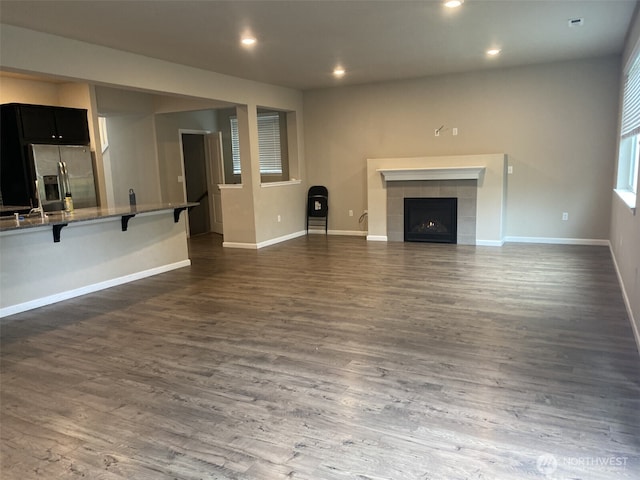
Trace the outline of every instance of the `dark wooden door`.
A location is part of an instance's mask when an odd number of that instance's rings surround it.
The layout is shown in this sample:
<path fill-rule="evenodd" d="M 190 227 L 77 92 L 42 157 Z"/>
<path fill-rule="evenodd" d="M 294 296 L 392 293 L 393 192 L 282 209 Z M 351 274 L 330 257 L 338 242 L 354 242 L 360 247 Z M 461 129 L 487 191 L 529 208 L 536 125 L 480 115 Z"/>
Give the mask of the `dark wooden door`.
<path fill-rule="evenodd" d="M 199 205 L 189 210 L 189 232 L 191 236 L 209 232 L 211 230 L 206 165 L 205 136 L 201 134 L 182 134 L 182 139 L 187 197 L 187 202 L 198 202 Z"/>

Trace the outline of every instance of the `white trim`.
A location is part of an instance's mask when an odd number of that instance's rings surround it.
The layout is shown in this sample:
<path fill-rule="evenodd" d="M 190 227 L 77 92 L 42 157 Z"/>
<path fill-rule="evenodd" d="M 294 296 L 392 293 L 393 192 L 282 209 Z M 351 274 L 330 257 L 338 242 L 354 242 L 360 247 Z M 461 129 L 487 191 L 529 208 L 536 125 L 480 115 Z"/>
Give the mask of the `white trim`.
<path fill-rule="evenodd" d="M 326 231 L 328 235 L 343 236 L 366 236 L 368 232 L 357 230 L 359 231 L 345 230 L 330 230 Z M 325 234 L 325 230 L 317 228 L 310 228 L 308 231 L 309 234 Z"/>
<path fill-rule="evenodd" d="M 357 230 L 358 231 L 344 230 L 333 230 L 329 229 L 328 232 L 329 235 L 344 236 L 366 236 L 368 232 Z"/>
<path fill-rule="evenodd" d="M 482 246 L 499 247 L 503 246 L 505 242 L 504 240 L 485 240 L 477 239 L 475 243 L 476 246 Z"/>
<path fill-rule="evenodd" d="M 268 240 L 260 242 L 256 245 L 258 249 L 279 243 L 296 238 L 303 236 L 307 233 L 303 230 L 297 232 Z"/>
<path fill-rule="evenodd" d="M 289 240 L 303 236 L 307 233 L 303 230 L 294 233 L 271 239 L 257 243 L 231 242 L 223 242 L 223 247 L 229 248 L 248 249 L 256 250 L 265 247 L 283 242 Z"/>
<path fill-rule="evenodd" d="M 179 128 L 179 134 L 194 134 L 207 135 L 212 133 L 214 132 L 210 130 L 190 129 L 185 129 Z"/>
<path fill-rule="evenodd" d="M 388 241 L 388 237 L 385 235 L 367 235 L 366 239 L 368 240 L 366 241 L 377 241 L 386 242 Z"/>
<path fill-rule="evenodd" d="M 614 189 L 614 191 L 618 196 L 628 207 L 631 211 L 634 216 L 636 215 L 637 195 L 631 191 L 627 190 L 619 189 Z"/>
<path fill-rule="evenodd" d="M 611 244 L 609 241 L 609 247 L 613 261 L 614 266 L 617 276 L 618 280 L 621 290 L 624 302 L 635 338 L 637 349 L 640 354 L 640 331 L 638 325 L 635 321 L 629 298 L 627 294 L 620 270 Z"/>
<path fill-rule="evenodd" d="M 506 236 L 504 242 L 521 243 L 555 244 L 576 245 L 606 246 L 609 245 L 609 240 L 603 239 L 592 239 L 570 238 L 535 237 Z"/>
<path fill-rule="evenodd" d="M 176 269 L 192 265 L 191 261 L 189 259 L 165 265 L 123 276 L 93 284 L 40 298 L 26 302 L 2 308 L 0 308 L 0 318 L 34 309 L 98 291 L 106 289 L 170 271 Z"/>
<path fill-rule="evenodd" d="M 243 188 L 243 184 L 241 183 L 239 184 L 220 184 L 216 185 L 222 190 L 227 189 L 241 189 Z"/>
<path fill-rule="evenodd" d="M 256 250 L 258 248 L 256 243 L 233 242 L 224 242 L 224 240 L 222 246 L 226 248 L 250 249 Z"/>
<path fill-rule="evenodd" d="M 260 186 L 264 188 L 269 187 L 285 186 L 292 185 L 296 185 L 301 184 L 301 180 L 293 179 L 287 181 L 267 182 L 261 183 Z"/>
<path fill-rule="evenodd" d="M 452 180 L 479 179 L 484 172 L 486 168 L 485 166 L 463 166 L 459 167 L 429 168 L 393 168 L 389 169 L 385 168 L 376 170 L 384 177 L 385 181 L 427 180 Z"/>

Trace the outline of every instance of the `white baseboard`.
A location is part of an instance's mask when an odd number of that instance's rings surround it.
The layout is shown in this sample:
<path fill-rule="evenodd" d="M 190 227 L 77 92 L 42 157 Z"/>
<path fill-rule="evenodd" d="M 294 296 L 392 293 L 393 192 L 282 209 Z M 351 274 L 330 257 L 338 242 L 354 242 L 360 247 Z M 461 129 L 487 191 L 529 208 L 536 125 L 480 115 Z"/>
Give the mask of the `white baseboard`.
<path fill-rule="evenodd" d="M 527 237 L 511 236 L 501 240 L 488 240 L 478 239 L 475 244 L 478 246 L 494 246 L 498 247 L 503 246 L 505 242 L 520 243 L 560 244 L 575 245 L 585 245 L 606 246 L 609 244 L 609 240 L 595 239 L 554 238 L 546 237 Z M 356 235 L 366 235 L 367 241 L 388 241 L 387 235 L 367 235 L 366 232 L 346 232 L 335 234 Z M 317 233 L 325 233 L 323 231 Z M 316 233 L 311 231 L 309 233 Z"/>
<path fill-rule="evenodd" d="M 233 242 L 229 242 L 223 241 L 223 242 L 222 246 L 226 248 L 250 249 L 254 249 L 252 250 L 258 249 L 258 247 L 256 243 L 251 243 Z"/>
<path fill-rule="evenodd" d="M 346 236 L 366 236 L 368 232 L 363 231 L 339 230 L 328 230 L 327 235 Z M 309 229 L 308 234 L 325 234 L 325 229 Z"/>
<path fill-rule="evenodd" d="M 639 353 L 640 355 L 640 332 L 639 327 L 635 320 L 631 306 L 631 304 L 624 285 L 621 273 L 619 269 L 613 249 L 609 242 L 609 246 L 618 280 L 622 293 L 624 302 L 635 338 L 636 344 Z"/>
<path fill-rule="evenodd" d="M 504 241 L 502 240 L 487 240 L 477 239 L 475 243 L 476 246 L 483 246 L 500 247 L 504 245 Z"/>
<path fill-rule="evenodd" d="M 223 247 L 227 248 L 250 249 L 254 250 L 273 245 L 305 235 L 307 233 L 304 230 L 271 239 L 257 243 L 230 242 L 223 241 Z"/>
<path fill-rule="evenodd" d="M 131 282 L 191 265 L 191 261 L 188 259 L 182 261 L 157 267 L 150 269 L 97 283 L 51 295 L 26 302 L 2 308 L 0 308 L 0 318 L 12 315 L 80 296 Z"/>
<path fill-rule="evenodd" d="M 250 249 L 258 249 L 279 243 L 306 235 L 307 231 L 303 230 L 298 232 L 257 243 L 227 242 L 223 242 L 223 247 L 231 248 Z M 358 236 L 365 236 L 367 232 L 359 231 L 329 230 L 326 234 L 331 235 Z M 309 229 L 308 234 L 320 234 L 325 235 L 325 230 L 323 229 Z"/>
<path fill-rule="evenodd" d="M 307 233 L 303 229 L 303 231 L 294 232 L 294 233 L 279 237 L 261 242 L 257 243 L 256 246 L 259 249 L 268 246 L 283 242 L 289 240 L 303 236 Z"/>
<path fill-rule="evenodd" d="M 550 244 L 580 245 L 603 246 L 609 246 L 609 240 L 603 239 L 591 239 L 569 238 L 538 237 L 537 237 L 505 236 L 505 242 L 510 243 L 527 243 Z"/>

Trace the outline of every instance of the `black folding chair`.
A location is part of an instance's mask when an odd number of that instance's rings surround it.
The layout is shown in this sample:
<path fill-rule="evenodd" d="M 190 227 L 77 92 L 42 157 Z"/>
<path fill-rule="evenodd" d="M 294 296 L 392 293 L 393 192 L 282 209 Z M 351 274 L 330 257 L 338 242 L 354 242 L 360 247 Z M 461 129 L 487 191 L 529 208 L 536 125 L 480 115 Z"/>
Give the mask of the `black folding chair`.
<path fill-rule="evenodd" d="M 325 234 L 328 232 L 328 191 L 326 187 L 322 186 L 313 186 L 309 188 L 308 194 L 306 222 L 307 235 L 309 231 L 310 220 L 319 220 L 324 222 Z"/>

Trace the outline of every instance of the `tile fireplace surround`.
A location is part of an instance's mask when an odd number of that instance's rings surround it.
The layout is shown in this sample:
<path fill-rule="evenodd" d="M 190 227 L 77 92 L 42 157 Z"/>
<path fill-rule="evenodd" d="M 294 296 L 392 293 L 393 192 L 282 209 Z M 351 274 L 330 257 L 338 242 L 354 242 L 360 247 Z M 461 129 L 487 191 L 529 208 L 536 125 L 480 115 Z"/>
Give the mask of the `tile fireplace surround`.
<path fill-rule="evenodd" d="M 506 192 L 506 176 L 507 158 L 505 154 L 484 154 L 477 155 L 367 159 L 368 219 L 368 240 L 387 241 L 394 240 L 393 227 L 388 228 L 388 188 L 394 181 L 406 186 L 408 182 L 415 182 L 416 186 L 428 187 L 430 182 L 475 180 L 477 186 L 476 195 L 476 206 L 475 245 L 501 246 L 504 241 L 504 227 Z M 470 239 L 465 239 L 464 243 L 475 243 Z"/>
<path fill-rule="evenodd" d="M 457 210 L 457 244 L 476 245 L 475 227 L 476 229 L 477 180 L 470 179 L 468 180 L 425 180 L 393 181 L 387 182 L 387 241 L 404 241 L 404 198 L 447 198 L 454 197 L 458 199 Z"/>

